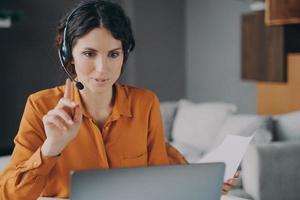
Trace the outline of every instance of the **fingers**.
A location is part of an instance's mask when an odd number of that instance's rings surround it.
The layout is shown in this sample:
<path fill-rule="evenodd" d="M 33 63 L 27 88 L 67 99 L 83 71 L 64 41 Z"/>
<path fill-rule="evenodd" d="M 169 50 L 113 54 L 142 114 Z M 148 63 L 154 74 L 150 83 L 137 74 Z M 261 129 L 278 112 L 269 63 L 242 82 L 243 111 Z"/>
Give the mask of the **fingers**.
<path fill-rule="evenodd" d="M 76 122 L 80 122 L 82 119 L 82 110 L 81 110 L 79 105 L 78 105 L 73 101 L 71 99 L 72 82 L 68 79 L 67 78 L 66 82 L 64 94 L 64 97 L 60 99 L 56 107 L 52 110 L 51 110 L 43 117 L 43 121 L 45 124 L 49 124 L 54 125 L 59 128 L 63 130 L 66 130 Z"/>
<path fill-rule="evenodd" d="M 53 125 L 62 130 L 67 130 L 67 126 L 65 122 L 59 117 L 56 115 L 50 115 L 48 114 L 43 117 L 43 121 L 45 124 L 49 124 Z"/>
<path fill-rule="evenodd" d="M 234 176 L 234 178 L 228 180 L 228 181 L 223 184 L 222 194 L 225 195 L 227 194 L 232 187 L 236 186 L 240 176 L 240 172 L 238 171 L 237 171 Z"/>
<path fill-rule="evenodd" d="M 75 112 L 73 120 L 72 118 L 65 110 L 61 108 L 57 108 L 49 111 L 44 117 L 43 120 L 45 123 L 57 125 L 56 126 L 59 128 L 66 130 L 69 126 L 81 121 L 82 119 L 82 111 L 79 105 L 75 106 Z"/>
<path fill-rule="evenodd" d="M 222 193 L 223 195 L 228 193 L 229 191 L 232 187 L 233 186 L 226 183 L 224 183 L 223 186 Z"/>
<path fill-rule="evenodd" d="M 76 107 L 76 103 L 73 101 L 67 98 L 64 97 L 60 99 L 56 107 L 57 108 L 63 108 L 65 107 L 74 108 Z"/>
<path fill-rule="evenodd" d="M 240 173 L 241 172 L 237 171 L 234 176 L 234 178 L 230 179 L 227 180 L 226 184 L 231 185 L 229 186 L 234 187 L 237 183 L 240 177 Z"/>
<path fill-rule="evenodd" d="M 230 179 L 225 183 L 228 185 L 232 187 L 234 187 L 237 183 L 238 179 L 234 178 L 235 179 Z"/>
<path fill-rule="evenodd" d="M 66 79 L 66 82 L 64 94 L 64 98 L 70 99 L 71 98 L 71 94 L 72 84 L 70 80 L 71 79 Z"/>
<path fill-rule="evenodd" d="M 226 182 L 226 184 L 233 186 L 235 186 L 237 183 L 240 177 L 240 173 L 241 172 L 237 171 L 234 176 L 234 178 L 228 179 Z"/>
<path fill-rule="evenodd" d="M 76 107 L 76 103 L 73 101 L 71 99 L 72 81 L 71 83 L 70 79 L 67 79 L 66 82 L 64 94 L 64 97 L 60 99 L 56 107 L 57 108 L 63 108 L 65 107 L 70 108 L 74 108 Z M 68 109 L 67 110 L 68 112 L 73 113 L 72 110 Z"/>
<path fill-rule="evenodd" d="M 70 125 L 74 124 L 73 120 L 65 110 L 61 109 L 55 109 L 48 112 L 49 115 L 56 115 L 60 117 L 60 118 L 64 120 L 64 122 L 69 124 Z"/>
<path fill-rule="evenodd" d="M 80 107 L 81 106 L 76 106 L 75 111 L 74 118 L 73 119 L 75 123 L 76 121 L 76 123 L 81 121 L 82 119 L 82 111 Z"/>
<path fill-rule="evenodd" d="M 225 184 L 224 182 L 223 189 L 228 190 L 229 190 L 235 185 L 229 184 L 227 181 Z"/>
<path fill-rule="evenodd" d="M 222 190 L 222 195 L 227 195 L 228 193 L 228 191 L 226 191 Z"/>
<path fill-rule="evenodd" d="M 234 178 L 239 178 L 240 176 L 240 171 L 237 171 L 234 176 Z"/>
<path fill-rule="evenodd" d="M 227 180 L 226 184 L 227 184 L 233 187 L 236 185 L 239 179 L 240 178 L 234 178 Z"/>

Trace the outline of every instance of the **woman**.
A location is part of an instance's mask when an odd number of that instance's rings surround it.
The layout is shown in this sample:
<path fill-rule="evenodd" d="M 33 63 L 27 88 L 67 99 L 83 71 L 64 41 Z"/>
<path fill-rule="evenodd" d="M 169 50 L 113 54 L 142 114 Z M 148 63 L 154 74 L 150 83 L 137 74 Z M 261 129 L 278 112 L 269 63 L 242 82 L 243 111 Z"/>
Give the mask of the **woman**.
<path fill-rule="evenodd" d="M 29 96 L 15 141 L 15 146 L 10 163 L 1 176 L 0 187 L 0 199 L 35 199 L 40 196 L 60 197 L 65 198 L 69 196 L 69 175 L 71 171 L 80 169 L 134 167 L 138 166 L 178 164 L 185 163 L 184 159 L 174 148 L 164 143 L 163 129 L 159 106 L 159 101 L 155 94 L 148 90 L 121 85 L 117 82 L 130 52 L 134 49 L 134 41 L 130 21 L 120 6 L 109 2 L 94 0 L 80 4 L 59 23 L 56 41 L 62 63 L 71 77 L 76 79 L 78 90 L 68 78 L 65 85 L 41 91 Z M 223 187 L 226 192 L 234 183 L 227 182 Z"/>

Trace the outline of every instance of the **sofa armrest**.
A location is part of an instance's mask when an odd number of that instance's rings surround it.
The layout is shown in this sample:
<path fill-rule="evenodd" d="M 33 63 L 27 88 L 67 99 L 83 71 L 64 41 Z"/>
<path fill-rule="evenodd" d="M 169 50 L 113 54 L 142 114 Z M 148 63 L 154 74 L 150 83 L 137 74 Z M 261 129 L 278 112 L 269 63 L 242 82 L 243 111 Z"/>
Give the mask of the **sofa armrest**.
<path fill-rule="evenodd" d="M 270 199 L 274 200 L 291 199 L 300 199 L 300 194 L 299 190 L 300 186 L 300 141 L 287 141 L 285 142 L 273 142 L 268 144 L 254 145 L 250 145 L 248 150 L 243 160 L 242 165 L 243 186 L 245 191 L 249 194 L 256 200 L 261 200 Z"/>

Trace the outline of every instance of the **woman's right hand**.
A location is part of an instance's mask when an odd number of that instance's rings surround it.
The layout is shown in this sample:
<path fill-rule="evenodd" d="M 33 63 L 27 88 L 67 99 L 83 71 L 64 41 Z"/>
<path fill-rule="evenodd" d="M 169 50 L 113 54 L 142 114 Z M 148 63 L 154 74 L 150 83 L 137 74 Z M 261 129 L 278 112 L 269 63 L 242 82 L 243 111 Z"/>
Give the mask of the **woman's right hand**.
<path fill-rule="evenodd" d="M 55 108 L 49 111 L 43 118 L 43 122 L 46 135 L 47 138 L 42 146 L 41 151 L 44 156 L 55 156 L 61 153 L 61 152 L 68 143 L 75 138 L 79 131 L 80 126 L 82 121 L 82 111 L 79 105 L 70 99 L 71 95 L 72 82 L 68 79 L 67 79 L 65 88 L 64 97 L 60 99 L 58 103 Z"/>

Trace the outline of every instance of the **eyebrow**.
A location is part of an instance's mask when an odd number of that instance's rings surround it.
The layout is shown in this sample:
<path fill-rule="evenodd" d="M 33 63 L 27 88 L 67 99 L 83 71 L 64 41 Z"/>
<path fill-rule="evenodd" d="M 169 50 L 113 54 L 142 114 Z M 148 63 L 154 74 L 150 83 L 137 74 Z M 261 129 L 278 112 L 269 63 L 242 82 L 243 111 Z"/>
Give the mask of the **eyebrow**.
<path fill-rule="evenodd" d="M 97 50 L 89 47 L 86 47 L 83 49 L 88 50 L 98 52 Z M 108 51 L 110 52 L 118 50 L 121 50 L 123 48 L 119 47 L 111 50 Z"/>

